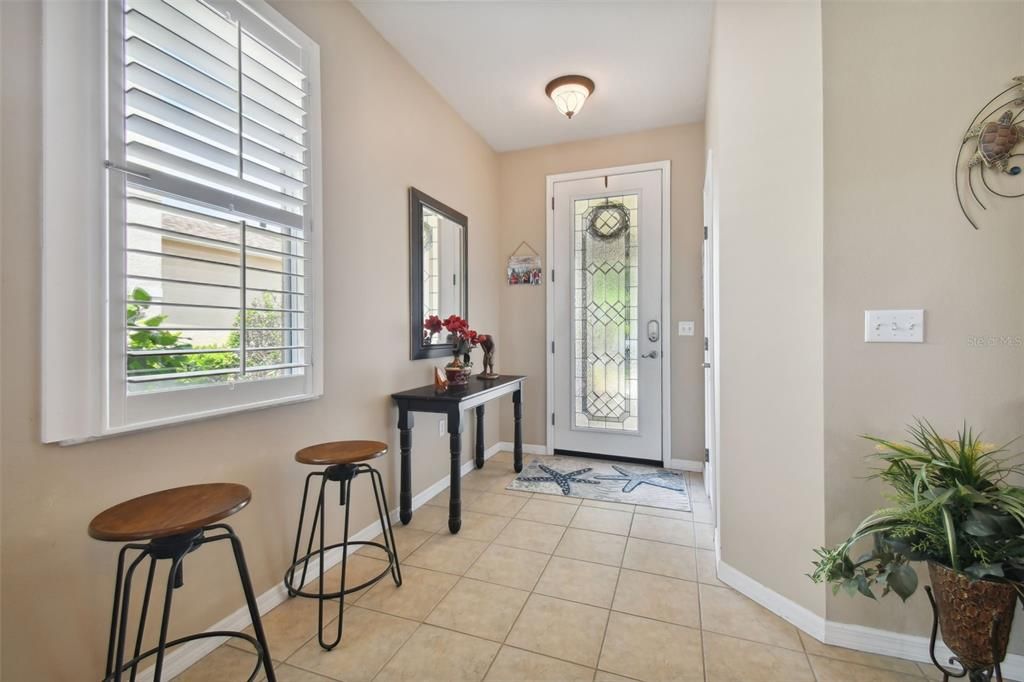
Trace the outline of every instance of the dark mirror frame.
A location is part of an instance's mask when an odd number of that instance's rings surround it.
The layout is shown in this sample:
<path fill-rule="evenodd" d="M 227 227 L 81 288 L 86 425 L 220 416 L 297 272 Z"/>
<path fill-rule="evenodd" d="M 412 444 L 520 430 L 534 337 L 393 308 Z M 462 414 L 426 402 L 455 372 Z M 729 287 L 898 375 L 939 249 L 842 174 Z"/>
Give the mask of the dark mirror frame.
<path fill-rule="evenodd" d="M 462 226 L 461 263 L 461 278 L 462 298 L 464 309 L 460 315 L 468 320 L 468 217 L 415 188 L 409 187 L 409 270 L 410 324 L 410 360 L 453 355 L 454 347 L 451 343 L 425 345 L 423 341 L 423 263 L 422 259 L 423 243 L 423 208 L 427 207 Z"/>

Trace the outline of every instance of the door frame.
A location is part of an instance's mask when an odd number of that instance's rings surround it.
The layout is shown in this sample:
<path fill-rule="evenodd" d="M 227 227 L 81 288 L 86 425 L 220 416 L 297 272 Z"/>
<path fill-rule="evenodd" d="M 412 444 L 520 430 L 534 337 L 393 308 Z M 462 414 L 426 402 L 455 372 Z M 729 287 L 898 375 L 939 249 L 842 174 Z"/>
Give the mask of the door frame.
<path fill-rule="evenodd" d="M 720 480 L 719 458 L 718 379 L 718 350 L 717 339 L 718 315 L 717 282 L 718 276 L 717 259 L 718 219 L 715 168 L 713 150 L 707 149 L 705 176 L 703 192 L 703 215 L 705 234 L 706 273 L 702 273 L 702 301 L 708 308 L 705 312 L 705 325 L 704 334 L 707 341 L 706 359 L 710 365 L 705 377 L 705 442 L 708 449 L 708 465 L 711 471 L 711 487 L 707 492 L 712 506 L 716 537 L 717 539 Z"/>
<path fill-rule="evenodd" d="M 671 297 L 671 162 L 661 161 L 547 175 L 546 180 L 546 248 L 548 276 L 546 290 L 546 412 L 546 454 L 554 454 L 554 428 L 551 417 L 555 406 L 555 389 L 552 345 L 554 341 L 554 292 L 552 279 L 554 246 L 554 184 L 560 182 L 598 178 L 604 176 L 656 171 L 661 171 L 662 219 L 661 297 L 662 341 L 662 465 L 667 466 L 672 462 L 671 413 Z"/>

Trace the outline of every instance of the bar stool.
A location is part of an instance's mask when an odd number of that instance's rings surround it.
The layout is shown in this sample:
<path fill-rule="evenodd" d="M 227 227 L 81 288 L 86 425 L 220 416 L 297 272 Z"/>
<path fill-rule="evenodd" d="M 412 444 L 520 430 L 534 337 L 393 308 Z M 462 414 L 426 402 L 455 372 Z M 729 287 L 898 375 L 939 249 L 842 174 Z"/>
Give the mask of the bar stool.
<path fill-rule="evenodd" d="M 166 651 L 175 646 L 199 639 L 231 637 L 243 639 L 253 646 L 257 654 L 257 663 L 248 680 L 254 680 L 262 667 L 269 682 L 277 682 L 240 540 L 229 525 L 215 522 L 237 513 L 249 503 L 252 494 L 246 486 L 232 483 L 213 483 L 187 486 L 156 492 L 123 502 L 100 513 L 89 524 L 88 533 L 94 539 L 111 542 L 127 542 L 119 552 L 104 682 L 121 680 L 124 672 L 130 669 L 130 681 L 135 681 L 140 661 L 155 655 L 153 682 L 160 682 Z M 255 635 L 231 631 L 204 632 L 167 641 L 173 591 L 183 586 L 183 559 L 202 545 L 227 539 L 231 545 Z M 165 592 L 158 645 L 145 652 L 141 651 L 157 563 L 162 560 L 170 561 Z M 146 583 L 132 657 L 126 661 L 125 654 L 132 583 L 136 569 L 148 556 L 149 560 Z M 131 551 L 139 552 L 128 562 Z"/>
<path fill-rule="evenodd" d="M 310 446 L 296 452 L 295 459 L 299 463 L 315 466 L 326 466 L 324 470 L 310 473 L 306 478 L 292 563 L 285 572 L 284 583 L 290 597 L 297 596 L 318 599 L 318 642 L 324 650 L 332 650 L 340 641 L 343 633 L 344 596 L 375 585 L 390 572 L 397 587 L 402 585 L 402 578 L 382 478 L 379 472 L 364 462 L 384 456 L 389 451 L 385 443 L 373 441 L 337 441 Z M 383 536 L 384 544 L 371 541 L 349 541 L 350 504 L 352 480 L 362 474 L 370 474 Z M 357 545 L 376 547 L 384 551 L 388 558 L 388 566 L 377 575 L 358 585 L 346 589 L 347 561 L 348 547 Z M 345 508 L 342 542 L 325 545 L 325 492 L 328 481 L 340 483 L 339 504 Z M 341 547 L 341 582 L 338 591 L 324 593 L 324 553 Z M 305 554 L 299 557 L 306 507 L 311 483 L 316 476 L 320 478 L 318 497 Z M 324 640 L 324 602 L 332 599 L 339 599 L 337 636 L 330 643 Z M 317 559 L 319 575 L 317 592 L 303 591 L 311 559 Z M 299 583 L 295 586 L 295 572 L 300 563 L 302 567 Z M 319 550 L 313 550 L 313 544 L 319 525 Z"/>

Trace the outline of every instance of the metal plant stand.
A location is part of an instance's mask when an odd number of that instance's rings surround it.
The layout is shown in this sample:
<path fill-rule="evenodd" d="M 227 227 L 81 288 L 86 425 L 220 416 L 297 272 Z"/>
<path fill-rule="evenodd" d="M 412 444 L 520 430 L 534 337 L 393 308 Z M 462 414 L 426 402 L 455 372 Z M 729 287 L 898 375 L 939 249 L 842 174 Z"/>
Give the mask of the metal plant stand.
<path fill-rule="evenodd" d="M 1003 682 L 999 661 L 986 668 L 972 668 L 966 665 L 956 656 L 950 656 L 948 663 L 956 666 L 960 669 L 948 669 L 938 661 L 935 650 L 939 626 L 939 610 L 931 586 L 924 586 L 931 605 L 933 614 L 933 621 L 930 638 L 929 649 L 930 657 L 933 663 L 943 674 L 943 682 L 947 682 L 951 679 L 965 678 L 970 682 Z M 997 615 L 991 626 L 991 636 L 993 656 L 991 660 L 996 661 L 1000 658 L 998 654 L 999 649 L 996 639 L 1001 621 Z"/>

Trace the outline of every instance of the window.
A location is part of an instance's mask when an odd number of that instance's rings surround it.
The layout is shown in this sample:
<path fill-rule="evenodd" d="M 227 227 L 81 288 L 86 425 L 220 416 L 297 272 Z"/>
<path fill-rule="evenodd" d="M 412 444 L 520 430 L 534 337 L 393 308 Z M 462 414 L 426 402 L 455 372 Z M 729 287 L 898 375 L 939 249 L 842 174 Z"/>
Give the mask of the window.
<path fill-rule="evenodd" d="M 88 311 L 82 324 L 96 335 L 90 349 L 105 348 L 92 358 L 83 351 L 77 362 L 104 367 L 102 372 L 82 372 L 62 361 L 64 373 L 44 370 L 44 440 L 69 440 L 314 397 L 320 393 L 319 339 L 320 297 L 318 47 L 266 4 L 257 0 L 125 0 L 99 4 L 106 35 L 104 105 L 107 124 L 103 158 L 88 172 L 105 171 L 100 235 L 103 245 L 89 266 L 105 284 L 100 311 Z M 68 273 L 53 273 L 53 261 L 71 261 L 52 237 L 67 237 L 69 250 L 81 236 L 68 233 L 67 224 L 44 218 L 44 299 L 44 347 L 69 296 L 50 295 L 54 284 L 75 285 Z M 44 52 L 58 68 L 74 50 L 54 46 L 75 24 L 67 14 L 84 10 L 49 8 L 44 19 Z M 92 416 L 68 418 L 67 391 L 83 400 L 105 398 Z M 61 182 L 44 176 L 44 193 L 59 191 Z M 45 108 L 58 105 L 44 92 Z M 78 266 L 78 277 L 89 280 L 86 268 Z"/>

